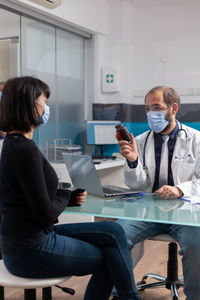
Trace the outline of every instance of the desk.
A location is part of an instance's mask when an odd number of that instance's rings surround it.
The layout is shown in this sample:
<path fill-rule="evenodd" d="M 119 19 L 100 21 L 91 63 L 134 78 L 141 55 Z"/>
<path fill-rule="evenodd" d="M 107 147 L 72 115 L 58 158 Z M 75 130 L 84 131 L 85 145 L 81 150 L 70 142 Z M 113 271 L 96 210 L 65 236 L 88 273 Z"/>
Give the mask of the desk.
<path fill-rule="evenodd" d="M 108 218 L 117 218 L 137 220 L 151 222 L 166 223 L 184 225 L 200 226 L 200 205 L 191 205 L 191 203 L 185 202 L 179 199 L 171 200 L 165 200 L 159 199 L 156 195 L 134 196 L 135 200 L 133 200 L 129 197 L 126 197 L 126 200 L 120 201 L 113 197 L 111 198 L 103 198 L 92 195 L 88 195 L 86 203 L 80 207 L 68 207 L 65 209 L 65 213 L 93 216 L 103 217 Z"/>

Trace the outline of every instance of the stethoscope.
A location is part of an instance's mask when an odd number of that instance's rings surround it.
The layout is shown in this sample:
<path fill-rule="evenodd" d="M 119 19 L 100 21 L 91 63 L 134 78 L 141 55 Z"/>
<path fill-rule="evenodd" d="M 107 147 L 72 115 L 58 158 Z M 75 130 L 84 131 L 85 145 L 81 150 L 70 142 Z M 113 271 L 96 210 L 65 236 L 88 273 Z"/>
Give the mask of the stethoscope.
<path fill-rule="evenodd" d="M 151 130 L 149 130 L 145 139 L 143 151 L 143 169 L 146 170 L 147 170 L 146 163 L 145 152 L 146 154 L 146 148 L 147 142 L 151 132 L 153 131 Z M 180 122 L 176 121 L 177 122 L 179 126 L 179 130 L 177 131 L 176 136 L 177 137 L 180 132 L 180 131 L 184 131 L 186 140 L 187 140 L 188 136 L 188 135 L 185 129 L 182 128 L 182 124 Z"/>

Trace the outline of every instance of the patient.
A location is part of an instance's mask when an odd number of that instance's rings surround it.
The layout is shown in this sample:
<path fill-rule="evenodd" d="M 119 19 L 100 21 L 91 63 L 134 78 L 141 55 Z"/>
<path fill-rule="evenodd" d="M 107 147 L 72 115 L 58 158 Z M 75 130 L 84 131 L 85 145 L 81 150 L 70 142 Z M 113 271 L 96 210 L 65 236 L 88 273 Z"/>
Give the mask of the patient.
<path fill-rule="evenodd" d="M 113 222 L 107 222 L 68 224 L 57 225 L 57 218 L 64 210 L 66 206 L 81 205 L 85 202 L 87 192 L 79 189 L 74 191 L 57 189 L 58 179 L 54 170 L 35 144 L 32 138 L 35 129 L 48 121 L 50 111 L 47 101 L 50 95 L 49 87 L 41 80 L 31 77 L 19 77 L 7 81 L 4 88 L 0 105 L 0 128 L 7 133 L 3 146 L 0 167 L 0 211 L 3 217 L 1 229 L 2 243 L 2 256 L 7 269 L 13 274 L 24 277 L 47 278 L 71 275 L 82 276 L 92 274 L 84 296 L 85 300 L 108 300 L 114 283 L 121 299 L 128 300 L 141 299 L 140 295 L 137 293 L 133 277 L 131 260 L 125 235 L 120 225 Z"/>

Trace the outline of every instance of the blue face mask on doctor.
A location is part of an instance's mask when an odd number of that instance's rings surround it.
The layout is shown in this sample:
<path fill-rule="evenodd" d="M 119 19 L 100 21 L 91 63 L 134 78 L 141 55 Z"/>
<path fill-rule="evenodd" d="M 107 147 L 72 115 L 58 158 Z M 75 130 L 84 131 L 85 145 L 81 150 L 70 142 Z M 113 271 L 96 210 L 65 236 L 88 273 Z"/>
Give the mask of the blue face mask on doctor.
<path fill-rule="evenodd" d="M 155 132 L 158 133 L 162 132 L 167 126 L 169 123 L 170 122 L 165 119 L 165 111 L 151 111 L 147 113 L 147 119 L 149 127 Z"/>

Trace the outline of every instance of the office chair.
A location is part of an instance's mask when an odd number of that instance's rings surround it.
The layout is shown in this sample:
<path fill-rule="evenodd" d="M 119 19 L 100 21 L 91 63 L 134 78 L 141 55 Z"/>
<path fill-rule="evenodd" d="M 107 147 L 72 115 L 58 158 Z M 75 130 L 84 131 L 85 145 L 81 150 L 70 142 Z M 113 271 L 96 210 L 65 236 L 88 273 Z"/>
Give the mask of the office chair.
<path fill-rule="evenodd" d="M 74 295 L 75 291 L 74 289 L 64 287 L 57 285 L 64 282 L 70 279 L 72 277 L 70 276 L 66 276 L 51 278 L 25 278 L 13 275 L 7 270 L 5 266 L 1 255 L 1 251 L 0 252 L 0 300 L 4 300 L 5 298 L 5 293 L 4 288 L 7 287 L 20 288 L 24 289 L 24 300 L 36 300 L 37 298 L 36 291 L 37 287 L 42 289 L 42 300 L 52 300 L 52 286 L 56 286 L 56 287 L 61 289 L 62 291 L 71 295 Z M 1 221 L 1 214 L 0 216 L 0 221 Z M 1 245 L 0 244 L 0 248 L 1 250 Z M 0 222 L 0 226 L 1 226 L 1 222 Z"/>
<path fill-rule="evenodd" d="M 70 279 L 72 277 L 70 276 L 61 277 L 49 278 L 25 278 L 16 276 L 11 274 L 6 268 L 3 262 L 3 260 L 0 260 L 0 299 L 3 300 L 5 299 L 4 291 L 4 287 L 7 287 L 20 288 L 24 289 L 24 300 L 35 300 L 37 299 L 36 290 L 38 288 L 42 288 L 42 299 L 45 300 L 52 300 L 52 296 L 51 287 L 54 286 L 61 288 L 63 291 L 72 295 L 76 292 L 73 289 L 61 287 L 57 285 Z"/>
<path fill-rule="evenodd" d="M 172 300 L 176 300 L 180 299 L 179 296 L 178 291 L 179 287 L 183 287 L 184 286 L 183 277 L 184 276 L 178 277 L 178 271 L 177 250 L 177 243 L 170 235 L 166 234 L 161 234 L 149 239 L 153 240 L 169 242 L 168 251 L 167 275 L 167 277 L 164 277 L 160 275 L 152 273 L 148 273 L 144 275 L 141 281 L 137 283 L 137 289 L 138 291 L 142 291 L 148 288 L 153 288 L 165 286 L 167 289 L 171 290 L 171 298 Z M 156 280 L 158 282 L 148 283 L 147 284 L 147 279 L 148 277 Z"/>

